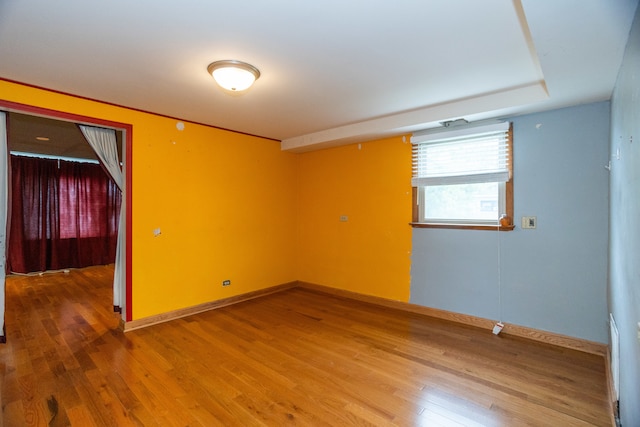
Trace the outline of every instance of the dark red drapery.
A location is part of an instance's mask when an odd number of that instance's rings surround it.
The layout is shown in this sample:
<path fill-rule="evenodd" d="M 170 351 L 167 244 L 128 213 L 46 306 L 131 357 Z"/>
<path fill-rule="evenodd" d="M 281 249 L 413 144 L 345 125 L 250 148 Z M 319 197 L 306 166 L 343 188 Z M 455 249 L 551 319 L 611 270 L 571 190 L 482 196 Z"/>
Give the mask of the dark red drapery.
<path fill-rule="evenodd" d="M 8 271 L 23 273 L 114 263 L 116 248 L 121 192 L 98 164 L 74 162 L 61 160 L 26 157 L 11 155 L 11 220 L 9 240 Z"/>

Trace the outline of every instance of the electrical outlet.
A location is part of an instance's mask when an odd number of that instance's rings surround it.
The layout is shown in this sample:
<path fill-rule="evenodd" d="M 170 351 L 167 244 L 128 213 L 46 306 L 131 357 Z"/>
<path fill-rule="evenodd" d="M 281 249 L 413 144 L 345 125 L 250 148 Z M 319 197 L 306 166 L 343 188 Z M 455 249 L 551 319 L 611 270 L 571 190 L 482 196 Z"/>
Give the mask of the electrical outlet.
<path fill-rule="evenodd" d="M 537 226 L 537 217 L 535 216 L 523 216 L 521 220 L 521 228 L 524 229 L 535 229 Z"/>
<path fill-rule="evenodd" d="M 222 285 L 223 287 L 228 286 L 232 285 L 231 284 L 231 280 L 224 280 L 222 283 Z"/>

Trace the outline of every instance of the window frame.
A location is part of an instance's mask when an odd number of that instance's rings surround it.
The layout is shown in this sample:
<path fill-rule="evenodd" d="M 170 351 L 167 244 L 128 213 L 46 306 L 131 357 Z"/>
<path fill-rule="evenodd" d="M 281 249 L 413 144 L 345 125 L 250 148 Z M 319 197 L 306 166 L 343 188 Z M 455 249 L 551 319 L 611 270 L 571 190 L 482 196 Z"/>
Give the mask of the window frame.
<path fill-rule="evenodd" d="M 505 213 L 509 220 L 509 225 L 502 225 L 497 221 L 491 224 L 483 223 L 479 220 L 477 223 L 448 221 L 429 222 L 421 221 L 419 204 L 420 196 L 420 187 L 412 186 L 412 221 L 410 225 L 415 228 L 463 229 L 476 230 L 489 230 L 510 231 L 516 228 L 513 221 L 514 215 L 514 199 L 513 188 L 514 176 L 513 169 L 514 165 L 513 150 L 513 123 L 509 123 L 509 128 L 507 132 L 508 138 L 509 173 L 510 179 L 500 185 L 504 185 L 504 193 Z M 502 190 L 501 189 L 499 197 L 501 197 Z"/>

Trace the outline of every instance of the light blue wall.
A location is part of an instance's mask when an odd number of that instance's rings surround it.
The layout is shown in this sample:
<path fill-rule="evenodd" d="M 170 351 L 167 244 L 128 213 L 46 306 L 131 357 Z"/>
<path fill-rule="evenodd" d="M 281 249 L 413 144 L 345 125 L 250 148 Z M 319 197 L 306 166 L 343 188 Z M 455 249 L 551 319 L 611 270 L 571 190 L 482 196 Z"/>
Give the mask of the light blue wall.
<path fill-rule="evenodd" d="M 637 9 L 634 21 L 612 99 L 612 116 L 611 147 L 612 167 L 610 185 L 611 202 L 610 221 L 610 257 L 609 290 L 610 306 L 620 333 L 620 413 L 623 426 L 640 426 L 640 341 L 637 336 L 638 322 L 640 322 L 640 9 Z M 618 149 L 620 150 L 620 159 L 616 158 Z"/>
<path fill-rule="evenodd" d="M 487 318 L 603 343 L 608 341 L 607 306 L 607 269 L 609 172 L 605 168 L 609 158 L 610 102 L 601 102 L 513 118 L 514 130 L 514 208 L 516 230 L 509 232 L 429 229 L 413 229 L 413 240 L 410 303 Z M 523 230 L 519 226 L 521 216 L 537 216 L 537 230 Z"/>

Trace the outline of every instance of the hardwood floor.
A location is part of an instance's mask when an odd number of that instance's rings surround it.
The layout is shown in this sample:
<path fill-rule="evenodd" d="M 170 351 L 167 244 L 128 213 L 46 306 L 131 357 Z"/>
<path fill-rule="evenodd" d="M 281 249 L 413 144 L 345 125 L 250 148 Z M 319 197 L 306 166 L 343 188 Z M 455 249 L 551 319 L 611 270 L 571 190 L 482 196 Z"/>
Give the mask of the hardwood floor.
<path fill-rule="evenodd" d="M 7 343 L 0 346 L 0 360 L 2 420 L 5 426 L 39 425 L 110 426 L 217 426 L 300 425 L 304 426 L 387 425 L 416 426 L 563 426 L 612 425 L 608 410 L 603 359 L 597 356 L 506 336 L 495 336 L 486 331 L 298 288 L 124 334 L 118 328 L 118 318 L 111 310 L 111 267 L 94 267 L 63 274 L 8 278 L 6 288 L 6 317 Z"/>

